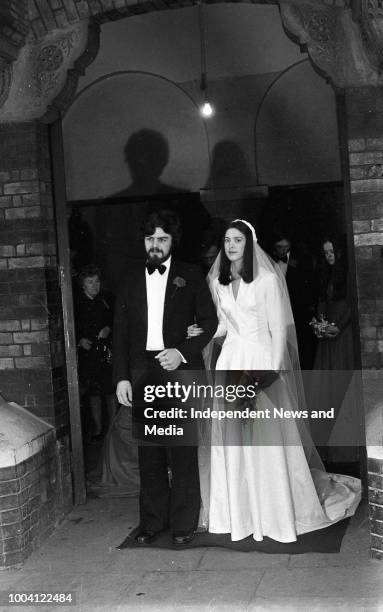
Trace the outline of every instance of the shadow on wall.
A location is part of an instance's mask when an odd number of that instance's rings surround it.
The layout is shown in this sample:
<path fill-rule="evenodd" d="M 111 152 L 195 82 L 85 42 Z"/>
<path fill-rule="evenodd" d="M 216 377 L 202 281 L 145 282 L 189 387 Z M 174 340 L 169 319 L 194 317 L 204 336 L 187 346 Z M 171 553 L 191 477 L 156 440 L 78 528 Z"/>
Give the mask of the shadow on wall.
<path fill-rule="evenodd" d="M 124 189 L 110 196 L 114 201 L 96 209 L 95 224 L 97 262 L 110 289 L 114 290 L 119 283 L 127 267 L 143 260 L 145 256 L 142 229 L 143 222 L 146 215 L 154 210 L 164 208 L 176 211 L 180 218 L 182 227 L 182 240 L 175 254 L 182 260 L 199 263 L 203 233 L 208 226 L 210 217 L 200 201 L 199 193 L 193 193 L 163 182 L 160 178 L 169 162 L 171 154 L 168 141 L 160 132 L 149 129 L 143 129 L 131 134 L 122 152 L 132 178 L 131 183 Z"/>
<path fill-rule="evenodd" d="M 208 210 L 213 218 L 221 218 L 227 222 L 237 218 L 243 218 L 254 224 L 256 230 L 259 226 L 259 222 L 265 202 L 265 193 L 257 184 L 256 177 L 249 165 L 242 149 L 237 143 L 230 140 L 221 140 L 213 147 L 210 173 L 205 188 L 204 196 Z"/>
<path fill-rule="evenodd" d="M 215 145 L 212 152 L 212 158 L 210 172 L 206 186 L 209 189 L 232 188 L 243 188 L 250 185 L 254 185 L 256 181 L 249 168 L 244 154 L 240 146 L 234 142 L 227 140 L 222 140 Z"/>
<path fill-rule="evenodd" d="M 173 193 L 186 193 L 186 191 L 171 185 L 162 182 L 160 178 L 169 161 L 170 154 L 168 141 L 160 132 L 149 129 L 143 129 L 132 134 L 129 138 L 124 148 L 124 155 L 125 161 L 128 166 L 132 180 L 130 185 L 112 196 L 113 197 L 147 196 L 156 194 Z"/>

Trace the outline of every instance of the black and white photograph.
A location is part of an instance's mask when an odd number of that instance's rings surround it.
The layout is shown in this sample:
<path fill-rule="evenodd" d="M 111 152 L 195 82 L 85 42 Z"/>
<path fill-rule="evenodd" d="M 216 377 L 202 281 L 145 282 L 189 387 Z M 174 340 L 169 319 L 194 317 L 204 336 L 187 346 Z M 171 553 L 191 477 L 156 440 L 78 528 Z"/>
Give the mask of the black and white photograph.
<path fill-rule="evenodd" d="M 0 610 L 216 611 L 327 610 L 377 611 L 383 609 L 383 5 L 380 0 L 257 0 L 213 2 L 206 0 L 0 0 Z"/>

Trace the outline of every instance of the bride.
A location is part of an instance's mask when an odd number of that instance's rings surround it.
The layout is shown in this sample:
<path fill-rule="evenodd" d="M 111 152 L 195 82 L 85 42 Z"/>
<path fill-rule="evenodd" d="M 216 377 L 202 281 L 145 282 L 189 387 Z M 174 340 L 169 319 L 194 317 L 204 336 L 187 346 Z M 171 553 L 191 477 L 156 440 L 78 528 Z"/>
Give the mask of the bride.
<path fill-rule="evenodd" d="M 223 246 L 208 276 L 208 282 L 218 311 L 219 325 L 215 337 L 224 337 L 222 349 L 215 366 L 215 380 L 223 382 L 232 370 L 242 372 L 258 385 L 258 391 L 254 408 L 262 415 L 270 414 L 272 418 L 210 420 L 208 436 L 205 430 L 205 444 L 200 447 L 200 473 L 202 504 L 200 524 L 206 524 L 211 533 L 231 533 L 231 540 L 240 540 L 251 535 L 258 542 L 266 536 L 281 542 L 294 542 L 298 535 L 326 527 L 353 514 L 361 498 L 361 485 L 359 480 L 351 477 L 326 473 L 302 419 L 281 418 L 280 410 L 289 411 L 305 409 L 300 373 L 295 328 L 285 281 L 263 250 L 258 246 L 254 228 L 245 220 L 235 220 L 229 224 L 224 237 Z M 215 351 L 211 345 L 206 351 L 207 367 L 213 367 L 210 360 Z M 200 333 L 201 329 L 195 326 L 188 332 L 193 335 Z M 274 417 L 274 407 L 279 410 Z"/>

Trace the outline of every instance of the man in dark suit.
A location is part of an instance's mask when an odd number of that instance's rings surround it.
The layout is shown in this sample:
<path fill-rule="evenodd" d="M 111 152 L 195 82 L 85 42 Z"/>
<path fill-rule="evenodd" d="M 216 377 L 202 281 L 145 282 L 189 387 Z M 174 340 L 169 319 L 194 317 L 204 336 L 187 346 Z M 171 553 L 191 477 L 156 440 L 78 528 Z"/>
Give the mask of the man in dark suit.
<path fill-rule="evenodd" d="M 296 329 L 300 361 L 302 370 L 311 370 L 315 353 L 316 341 L 309 324 L 314 313 L 315 298 L 314 293 L 314 275 L 312 257 L 310 253 L 306 251 L 298 254 L 298 249 L 292 250 L 291 238 L 287 232 L 279 228 L 274 228 L 271 244 L 271 254 L 285 277 L 289 293 Z"/>
<path fill-rule="evenodd" d="M 117 297 L 114 324 L 114 377 L 117 384 L 116 394 L 119 402 L 127 407 L 133 405 L 133 414 L 142 377 L 153 384 L 160 375 L 167 373 L 174 380 L 174 372 L 179 376 L 189 370 L 203 370 L 202 350 L 214 334 L 217 326 L 217 316 L 210 292 L 201 272 L 196 266 L 172 259 L 172 249 L 180 238 L 180 220 L 173 212 L 164 210 L 151 213 L 144 223 L 144 240 L 147 257 L 146 266 L 138 266 L 127 275 Z M 161 531 L 170 527 L 175 545 L 183 545 L 191 541 L 198 523 L 200 499 L 197 446 L 172 446 L 167 441 L 167 446 L 142 444 L 139 448 L 139 461 L 141 485 L 140 494 L 140 529 L 136 537 L 137 544 L 146 544 L 154 540 Z M 187 327 L 195 322 L 205 331 L 200 335 L 187 340 Z M 169 462 L 172 473 L 172 482 L 169 488 L 168 469 Z"/>

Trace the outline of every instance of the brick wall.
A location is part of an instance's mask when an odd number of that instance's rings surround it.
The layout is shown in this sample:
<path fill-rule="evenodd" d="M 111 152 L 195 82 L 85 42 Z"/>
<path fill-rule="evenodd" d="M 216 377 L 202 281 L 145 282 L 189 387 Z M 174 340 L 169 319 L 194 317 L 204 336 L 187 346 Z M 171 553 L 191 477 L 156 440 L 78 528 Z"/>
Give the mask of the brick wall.
<path fill-rule="evenodd" d="M 354 240 L 357 269 L 357 275 L 359 299 L 359 318 L 361 333 L 362 363 L 365 368 L 383 368 L 383 187 L 383 138 L 360 138 L 349 140 L 349 152 L 353 215 Z"/>
<path fill-rule="evenodd" d="M 368 465 L 369 479 L 369 496 L 370 514 L 371 536 L 371 545 L 372 555 L 376 558 L 383 560 L 383 460 L 373 459 L 369 459 Z"/>
<path fill-rule="evenodd" d="M 131 15 L 135 15 L 157 10 L 190 6 L 194 4 L 193 0 L 138 0 L 85 0 L 29 0 L 29 17 L 33 32 L 37 38 L 43 37 L 47 32 L 56 28 L 64 27 L 77 21 L 91 17 L 96 17 L 99 22 L 114 20 Z"/>
<path fill-rule="evenodd" d="M 29 29 L 28 8 L 27 0 L 2 0 L 0 3 L 0 56 L 11 60 L 17 58 L 18 50 L 23 46 L 26 35 Z"/>
<path fill-rule="evenodd" d="M 64 458 L 68 456 L 63 445 L 56 443 L 54 436 L 50 438 L 41 451 L 16 466 L 0 468 L 0 568 L 9 567 L 22 563 L 29 555 L 44 539 L 50 535 L 59 521 L 70 510 L 71 490 L 71 479 L 69 462 Z"/>
<path fill-rule="evenodd" d="M 50 165 L 47 126 L 36 123 L 14 125 L 0 125 L 0 392 L 8 399 L 27 407 L 36 414 L 46 419 L 58 429 L 58 434 L 67 427 L 68 417 L 62 323 L 58 272 L 56 258 L 56 245 L 51 188 Z"/>
<path fill-rule="evenodd" d="M 381 393 L 375 395 L 369 387 L 373 384 L 375 372 L 383 367 L 383 169 L 383 88 L 366 88 L 353 89 L 346 91 L 346 103 L 349 143 L 349 166 L 356 266 L 362 365 L 365 371 L 364 384 L 365 397 L 376 397 L 377 401 L 381 402 Z M 371 532 L 371 550 L 374 557 L 383 559 L 383 459 L 368 457 L 368 480 Z M 379 408 L 374 405 L 370 408 Z"/>
<path fill-rule="evenodd" d="M 196 5 L 194 0 L 29 0 L 29 15 L 33 31 L 37 37 L 43 36 L 48 31 L 58 27 L 64 27 L 79 20 L 87 18 L 91 16 L 96 17 L 99 22 L 119 19 L 131 15 L 135 15 L 153 11 L 179 8 Z M 346 7 L 350 6 L 350 0 L 326 0 L 326 4 L 338 7 Z M 257 4 L 277 4 L 277 0 L 242 0 L 243 2 Z M 222 0 L 228 2 L 232 0 Z"/>
<path fill-rule="evenodd" d="M 60 290 L 56 253 L 56 240 L 53 208 L 48 127 L 37 122 L 13 125 L 0 124 L 0 394 L 10 401 L 16 402 L 55 426 L 58 442 L 15 469 L 15 473 L 10 475 L 0 469 L 0 565 L 7 566 L 21 562 L 51 531 L 72 505 L 72 487 L 70 465 L 69 416 Z"/>

